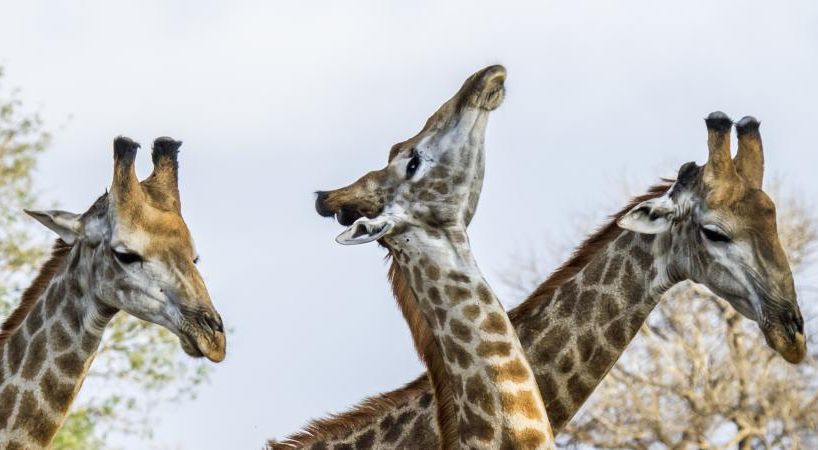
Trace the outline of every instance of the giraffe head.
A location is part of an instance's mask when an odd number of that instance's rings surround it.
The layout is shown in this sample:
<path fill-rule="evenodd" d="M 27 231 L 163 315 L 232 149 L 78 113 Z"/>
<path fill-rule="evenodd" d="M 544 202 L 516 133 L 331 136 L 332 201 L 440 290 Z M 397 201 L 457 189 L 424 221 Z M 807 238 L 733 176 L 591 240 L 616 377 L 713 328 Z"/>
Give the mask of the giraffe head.
<path fill-rule="evenodd" d="M 77 262 L 74 270 L 87 271 L 81 279 L 91 280 L 86 287 L 98 301 L 114 310 L 122 310 L 139 318 L 163 326 L 178 336 L 185 352 L 194 357 L 205 357 L 217 362 L 224 359 L 226 342 L 222 321 L 213 305 L 204 282 L 196 267 L 198 257 L 188 228 L 181 215 L 177 178 L 178 173 L 177 154 L 181 143 L 166 137 L 155 140 L 152 155 L 154 169 L 152 174 L 142 182 L 138 180 L 134 165 L 138 144 L 127 138 L 120 137 L 114 141 L 114 173 L 110 192 L 100 197 L 89 210 L 80 215 L 63 211 L 27 211 L 30 215 L 55 232 L 67 243 L 87 256 L 87 260 Z"/>
<path fill-rule="evenodd" d="M 759 325 L 769 345 L 791 363 L 798 363 L 804 358 L 806 351 L 803 321 L 799 308 L 790 266 L 777 234 L 775 204 L 762 189 L 764 161 L 758 121 L 752 117 L 745 117 L 737 123 L 738 149 L 735 159 L 731 157 L 730 134 L 733 123 L 723 112 L 713 112 L 707 118 L 709 157 L 704 167 L 689 162 L 681 167 L 675 182 L 665 195 L 640 203 L 619 220 L 620 227 L 638 232 L 657 235 L 656 245 L 666 254 L 664 272 L 669 282 L 689 279 L 702 284 L 727 301 L 742 314 Z"/>
<path fill-rule="evenodd" d="M 399 235 L 414 226 L 419 226 L 427 229 L 466 226 L 474 214 L 482 185 L 484 166 L 484 135 L 489 113 L 500 105 L 504 97 L 504 82 L 507 74 L 503 66 L 496 65 L 482 69 L 468 78 L 457 93 L 430 117 L 421 131 L 413 137 L 392 147 L 386 168 L 368 173 L 351 185 L 332 191 L 318 192 L 315 209 L 323 216 L 335 216 L 340 224 L 351 226 L 336 239 L 344 244 L 359 244 Z"/>

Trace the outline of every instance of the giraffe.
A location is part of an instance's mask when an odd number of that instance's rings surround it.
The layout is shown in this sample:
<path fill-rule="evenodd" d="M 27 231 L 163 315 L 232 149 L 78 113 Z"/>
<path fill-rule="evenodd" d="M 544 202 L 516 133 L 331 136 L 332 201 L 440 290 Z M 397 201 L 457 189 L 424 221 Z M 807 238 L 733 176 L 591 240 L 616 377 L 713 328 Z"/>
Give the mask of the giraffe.
<path fill-rule="evenodd" d="M 114 173 L 110 191 L 98 198 L 88 211 L 80 215 L 62 211 L 26 211 L 34 218 L 59 235 L 52 254 L 23 296 L 20 304 L 0 328 L 0 447 L 8 450 L 47 448 L 53 439 L 81 385 L 99 346 L 104 329 L 118 311 L 122 310 L 139 318 L 163 326 L 179 336 L 183 351 L 194 357 L 205 357 L 217 363 L 225 358 L 225 337 L 222 321 L 212 304 L 206 287 L 195 265 L 198 258 L 188 229 L 181 215 L 177 178 L 178 173 L 177 156 L 181 142 L 159 137 L 154 143 L 152 155 L 155 170 L 142 183 L 137 179 L 134 165 L 138 144 L 122 136 L 114 141 Z"/>
<path fill-rule="evenodd" d="M 433 375 L 429 377 L 435 393 L 438 426 L 445 438 L 445 444 L 450 447 L 458 445 L 459 437 L 452 396 L 453 394 L 440 349 L 412 292 L 397 264 L 391 264 L 388 275 L 392 289 L 405 319 L 409 325 L 414 343 L 420 357 Z M 491 66 L 475 74 L 466 81 L 459 92 L 435 113 L 416 136 L 391 148 L 389 156 L 390 162 L 402 148 L 410 148 L 426 134 L 433 133 L 452 113 L 451 109 L 467 98 L 472 85 L 471 81 L 482 73 L 492 70 L 505 71 L 501 66 Z M 463 214 L 465 225 L 469 224 L 476 210 L 479 194 L 482 188 L 484 168 L 483 151 L 477 153 L 480 159 L 475 163 L 475 174 L 468 180 L 469 186 L 468 191 L 470 196 Z M 337 212 L 338 221 L 344 225 L 350 225 L 362 215 L 358 210 L 342 209 Z M 316 208 L 320 215 L 331 216 L 336 214 L 323 205 L 328 193 L 319 191 L 316 200 Z M 368 195 L 368 192 L 352 189 L 350 195 Z M 363 201 L 360 207 L 365 207 L 369 204 Z M 504 95 L 504 89 L 496 93 Z M 459 178 L 457 183 L 465 183 Z"/>
<path fill-rule="evenodd" d="M 674 182 L 662 182 L 635 198 L 593 234 L 520 305 L 508 312 L 534 372 L 554 431 L 559 432 L 583 404 L 617 360 L 667 289 L 685 280 L 700 283 L 729 302 L 741 314 L 757 323 L 769 346 L 790 363 L 799 363 L 807 353 L 802 318 L 797 302 L 791 270 L 778 238 L 774 203 L 762 189 L 764 161 L 759 122 L 748 115 L 735 124 L 738 137 L 738 153 L 731 159 L 730 145 L 733 122 L 722 112 L 711 113 L 706 120 L 709 156 L 702 167 L 693 162 L 682 165 Z M 437 410 L 430 381 L 423 375 L 401 388 L 367 399 L 350 411 L 311 422 L 306 429 L 270 446 L 274 449 L 295 448 L 324 449 L 355 448 L 356 439 L 368 435 L 367 444 L 356 448 L 434 448 L 440 444 L 440 430 L 433 418 Z M 327 193 L 322 203 L 340 222 L 359 215 L 373 217 L 379 213 L 356 203 L 370 192 L 369 186 L 360 185 Z M 393 286 L 410 280 L 393 280 Z"/>
<path fill-rule="evenodd" d="M 489 113 L 502 103 L 506 70 L 501 66 L 491 66 L 472 75 L 454 97 L 443 105 L 428 121 L 424 130 L 394 151 L 387 168 L 366 175 L 364 182 L 387 194 L 377 207 L 383 212 L 372 219 L 361 217 L 336 239 L 343 244 L 360 244 L 378 240 L 390 250 L 405 278 L 412 280 L 409 286 L 443 357 L 443 371 L 430 371 L 432 382 L 439 377 L 449 378 L 452 388 L 452 408 L 439 421 L 446 430 L 449 423 L 456 425 L 454 436 L 444 435 L 443 448 L 553 448 L 553 439 L 542 399 L 523 350 L 505 311 L 483 277 L 472 254 L 466 232 L 466 217 L 471 218 L 479 196 L 484 168 L 484 134 Z"/>

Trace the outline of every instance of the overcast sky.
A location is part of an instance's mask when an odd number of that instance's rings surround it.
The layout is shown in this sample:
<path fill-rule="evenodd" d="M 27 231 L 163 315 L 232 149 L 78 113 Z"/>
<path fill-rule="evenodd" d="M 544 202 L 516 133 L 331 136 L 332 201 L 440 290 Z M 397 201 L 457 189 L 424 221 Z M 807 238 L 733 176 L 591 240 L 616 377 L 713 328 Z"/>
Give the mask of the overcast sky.
<path fill-rule="evenodd" d="M 341 227 L 314 214 L 312 191 L 340 186 L 384 165 L 390 145 L 414 135 L 428 117 L 476 69 L 499 62 L 508 68 L 506 103 L 490 119 L 487 135 L 487 168 L 482 200 L 470 233 L 479 264 L 509 307 L 519 302 L 501 282 L 501 273 L 549 245 L 567 246 L 588 227 L 587 219 L 600 220 L 625 202 L 625 183 L 634 193 L 663 176 L 673 176 L 682 162 L 706 160 L 704 116 L 720 108 L 736 119 L 749 113 L 761 119 L 768 171 L 811 199 L 818 191 L 815 139 L 818 101 L 818 2 L 607 1 L 493 2 L 482 1 L 344 2 L 61 2 L 30 0 L 23 2 L 0 1 L 0 62 L 6 69 L 6 83 L 20 88 L 25 105 L 38 109 L 55 132 L 53 146 L 42 158 L 37 179 L 44 207 L 56 202 L 66 209 L 84 211 L 111 181 L 111 139 L 124 133 L 148 146 L 155 136 L 168 135 L 183 140 L 180 177 L 183 209 L 202 257 L 201 267 L 215 304 L 234 333 L 228 338 L 228 355 L 195 401 L 158 407 L 155 437 L 157 448 L 208 449 L 259 448 L 265 439 L 296 431 L 309 418 L 344 409 L 366 396 L 399 386 L 422 371 L 385 279 L 384 252 L 373 245 L 346 248 L 333 243 Z M 147 154 L 139 156 L 142 175 L 150 171 Z M 543 257 L 541 271 L 551 270 L 554 261 Z M 146 448 L 135 440 L 121 444 L 130 449 Z"/>

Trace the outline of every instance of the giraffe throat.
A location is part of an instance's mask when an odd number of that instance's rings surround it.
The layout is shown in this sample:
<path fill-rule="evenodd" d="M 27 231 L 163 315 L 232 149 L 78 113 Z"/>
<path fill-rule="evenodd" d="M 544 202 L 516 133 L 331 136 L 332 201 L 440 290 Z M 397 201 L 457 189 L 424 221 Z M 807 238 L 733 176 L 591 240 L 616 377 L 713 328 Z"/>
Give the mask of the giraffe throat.
<path fill-rule="evenodd" d="M 420 229 L 392 239 L 386 238 L 406 278 L 411 280 L 411 288 L 443 358 L 444 371 L 430 365 L 430 376 L 435 384 L 440 377 L 447 377 L 451 391 L 455 418 L 438 418 L 444 429 L 448 420 L 457 420 L 459 447 L 447 441 L 444 448 L 499 448 L 504 447 L 553 448 L 552 436 L 543 404 L 531 369 L 507 314 L 483 277 L 471 252 L 464 230 L 449 230 L 428 235 Z"/>

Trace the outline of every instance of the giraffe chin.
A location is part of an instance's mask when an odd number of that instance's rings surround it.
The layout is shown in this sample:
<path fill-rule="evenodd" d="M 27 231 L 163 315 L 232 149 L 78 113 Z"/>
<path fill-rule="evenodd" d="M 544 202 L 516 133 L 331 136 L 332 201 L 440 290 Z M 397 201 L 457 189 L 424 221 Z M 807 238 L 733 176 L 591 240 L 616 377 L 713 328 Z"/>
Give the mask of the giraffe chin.
<path fill-rule="evenodd" d="M 805 335 L 799 332 L 795 334 L 794 338 L 790 339 L 782 330 L 777 327 L 773 327 L 764 333 L 767 344 L 784 358 L 788 362 L 792 364 L 797 364 L 804 360 L 807 350 Z"/>
<path fill-rule="evenodd" d="M 195 358 L 200 358 L 205 357 L 211 361 L 217 363 L 224 360 L 226 352 L 225 338 L 224 334 L 219 332 L 214 335 L 215 344 L 205 336 L 185 334 L 180 335 L 180 344 L 184 352 L 188 355 Z"/>

